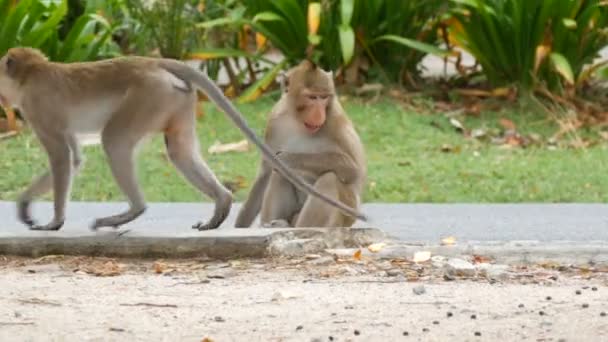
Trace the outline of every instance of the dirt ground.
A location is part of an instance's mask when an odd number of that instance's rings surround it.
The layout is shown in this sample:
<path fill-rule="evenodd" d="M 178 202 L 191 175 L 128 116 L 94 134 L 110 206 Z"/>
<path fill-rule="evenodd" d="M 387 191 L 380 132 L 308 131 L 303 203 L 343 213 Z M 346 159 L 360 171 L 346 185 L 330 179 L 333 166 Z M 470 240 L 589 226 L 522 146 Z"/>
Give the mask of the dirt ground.
<path fill-rule="evenodd" d="M 242 260 L 227 262 L 203 260 L 119 260 L 104 258 L 51 256 L 38 259 L 0 258 L 0 341 L 206 341 L 347 341 L 608 341 L 608 273 L 596 267 L 577 267 L 549 264 L 512 268 L 498 282 L 479 275 L 464 277 L 447 277 L 429 263 L 416 264 L 402 260 L 380 261 L 358 260 L 342 260 L 324 256 L 312 256 L 296 260 Z"/>

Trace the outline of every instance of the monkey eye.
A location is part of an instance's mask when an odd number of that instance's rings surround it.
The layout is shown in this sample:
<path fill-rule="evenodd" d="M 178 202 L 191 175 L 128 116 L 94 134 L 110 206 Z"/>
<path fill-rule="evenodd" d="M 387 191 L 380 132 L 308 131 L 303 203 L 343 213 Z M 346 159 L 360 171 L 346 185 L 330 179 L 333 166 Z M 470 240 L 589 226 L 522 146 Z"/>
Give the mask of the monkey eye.
<path fill-rule="evenodd" d="M 329 98 L 331 96 L 327 95 L 320 95 L 319 97 L 323 100 L 325 100 Z"/>
<path fill-rule="evenodd" d="M 308 97 L 307 95 L 308 99 L 312 100 L 316 100 L 320 97 L 316 95 L 308 95 Z"/>

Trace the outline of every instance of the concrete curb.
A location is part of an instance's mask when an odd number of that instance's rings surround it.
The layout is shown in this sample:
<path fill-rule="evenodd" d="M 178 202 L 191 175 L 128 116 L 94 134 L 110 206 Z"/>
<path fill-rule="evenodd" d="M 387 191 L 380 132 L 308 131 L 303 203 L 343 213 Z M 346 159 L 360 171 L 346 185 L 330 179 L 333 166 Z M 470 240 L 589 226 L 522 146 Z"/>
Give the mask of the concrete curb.
<path fill-rule="evenodd" d="M 492 258 L 494 262 L 501 264 L 528 264 L 548 262 L 578 265 L 585 264 L 608 265 L 608 241 L 592 241 L 586 242 L 564 241 L 511 241 L 507 242 L 479 241 L 470 241 L 466 243 L 447 246 L 423 244 L 413 244 L 400 241 L 389 244 L 378 253 L 371 253 L 366 248 L 362 250 L 362 256 L 377 259 L 386 259 L 403 258 L 411 260 L 416 252 L 423 251 L 430 251 L 432 256 L 437 255 L 448 257 L 462 257 L 476 255 Z M 352 255 L 353 250 L 335 249 L 328 252 L 343 256 Z"/>
<path fill-rule="evenodd" d="M 18 236 L 0 236 L 0 254 L 33 257 L 53 254 L 120 257 L 155 258 L 173 258 L 206 257 L 217 259 L 258 258 L 273 256 L 292 256 L 307 253 L 317 253 L 329 248 L 350 248 L 369 245 L 375 241 L 381 241 L 386 236 L 381 230 L 370 228 L 357 228 L 317 229 L 261 229 L 239 230 L 239 234 L 227 234 L 224 230 L 215 235 L 187 236 L 165 236 L 161 237 L 126 231 L 106 233 L 75 235 L 59 234 L 55 232 L 43 232 Z"/>
<path fill-rule="evenodd" d="M 364 257 L 375 259 L 387 259 L 402 258 L 411 260 L 417 251 L 430 251 L 432 255 L 455 257 L 478 255 L 489 257 L 502 264 L 524 264 L 544 262 L 554 262 L 564 264 L 608 264 L 608 241 L 591 241 L 587 242 L 573 241 L 474 241 L 460 242 L 451 246 L 410 242 L 399 240 L 376 228 L 341 228 L 273 229 L 253 228 L 249 229 L 225 229 L 203 232 L 188 232 L 168 234 L 148 231 L 104 231 L 93 233 L 89 231 L 73 232 L 34 232 L 6 233 L 0 234 L 0 255 L 13 255 L 33 257 L 55 254 L 136 258 L 179 258 L 206 257 L 216 259 L 258 258 L 273 257 L 299 257 L 309 254 L 333 253 L 346 258 L 351 257 L 355 250 L 361 248 Z M 369 252 L 366 247 L 376 242 L 383 242 L 387 245 L 376 253 Z"/>

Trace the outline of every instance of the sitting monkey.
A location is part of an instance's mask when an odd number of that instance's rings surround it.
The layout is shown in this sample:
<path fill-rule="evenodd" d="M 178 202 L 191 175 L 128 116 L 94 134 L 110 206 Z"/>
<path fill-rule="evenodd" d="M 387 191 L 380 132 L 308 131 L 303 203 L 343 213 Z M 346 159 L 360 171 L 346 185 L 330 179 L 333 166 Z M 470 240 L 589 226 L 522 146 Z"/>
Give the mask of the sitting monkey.
<path fill-rule="evenodd" d="M 284 80 L 282 96 L 271 112 L 266 126 L 265 141 L 270 147 L 277 151 L 277 156 L 321 192 L 354 208 L 359 208 L 366 175 L 366 166 L 363 146 L 358 135 L 340 103 L 336 94 L 332 73 L 324 71 L 311 62 L 306 60 L 288 71 Z M 297 189 L 273 169 L 272 165 L 265 160 L 262 160 L 256 180 L 238 215 L 235 227 L 249 227 L 260 212 L 262 226 L 287 227 L 348 227 L 353 225 L 356 219 L 348 216 Z"/>

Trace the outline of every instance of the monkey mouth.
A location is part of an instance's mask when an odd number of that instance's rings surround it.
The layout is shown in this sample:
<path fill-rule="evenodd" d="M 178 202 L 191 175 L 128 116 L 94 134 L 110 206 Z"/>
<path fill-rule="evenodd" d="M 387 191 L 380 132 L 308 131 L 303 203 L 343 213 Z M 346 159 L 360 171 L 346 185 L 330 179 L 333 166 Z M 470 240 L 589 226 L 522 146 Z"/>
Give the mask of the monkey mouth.
<path fill-rule="evenodd" d="M 321 125 L 317 125 L 311 124 L 304 122 L 304 124 L 306 128 L 310 133 L 314 133 L 318 131 L 321 127 Z"/>

